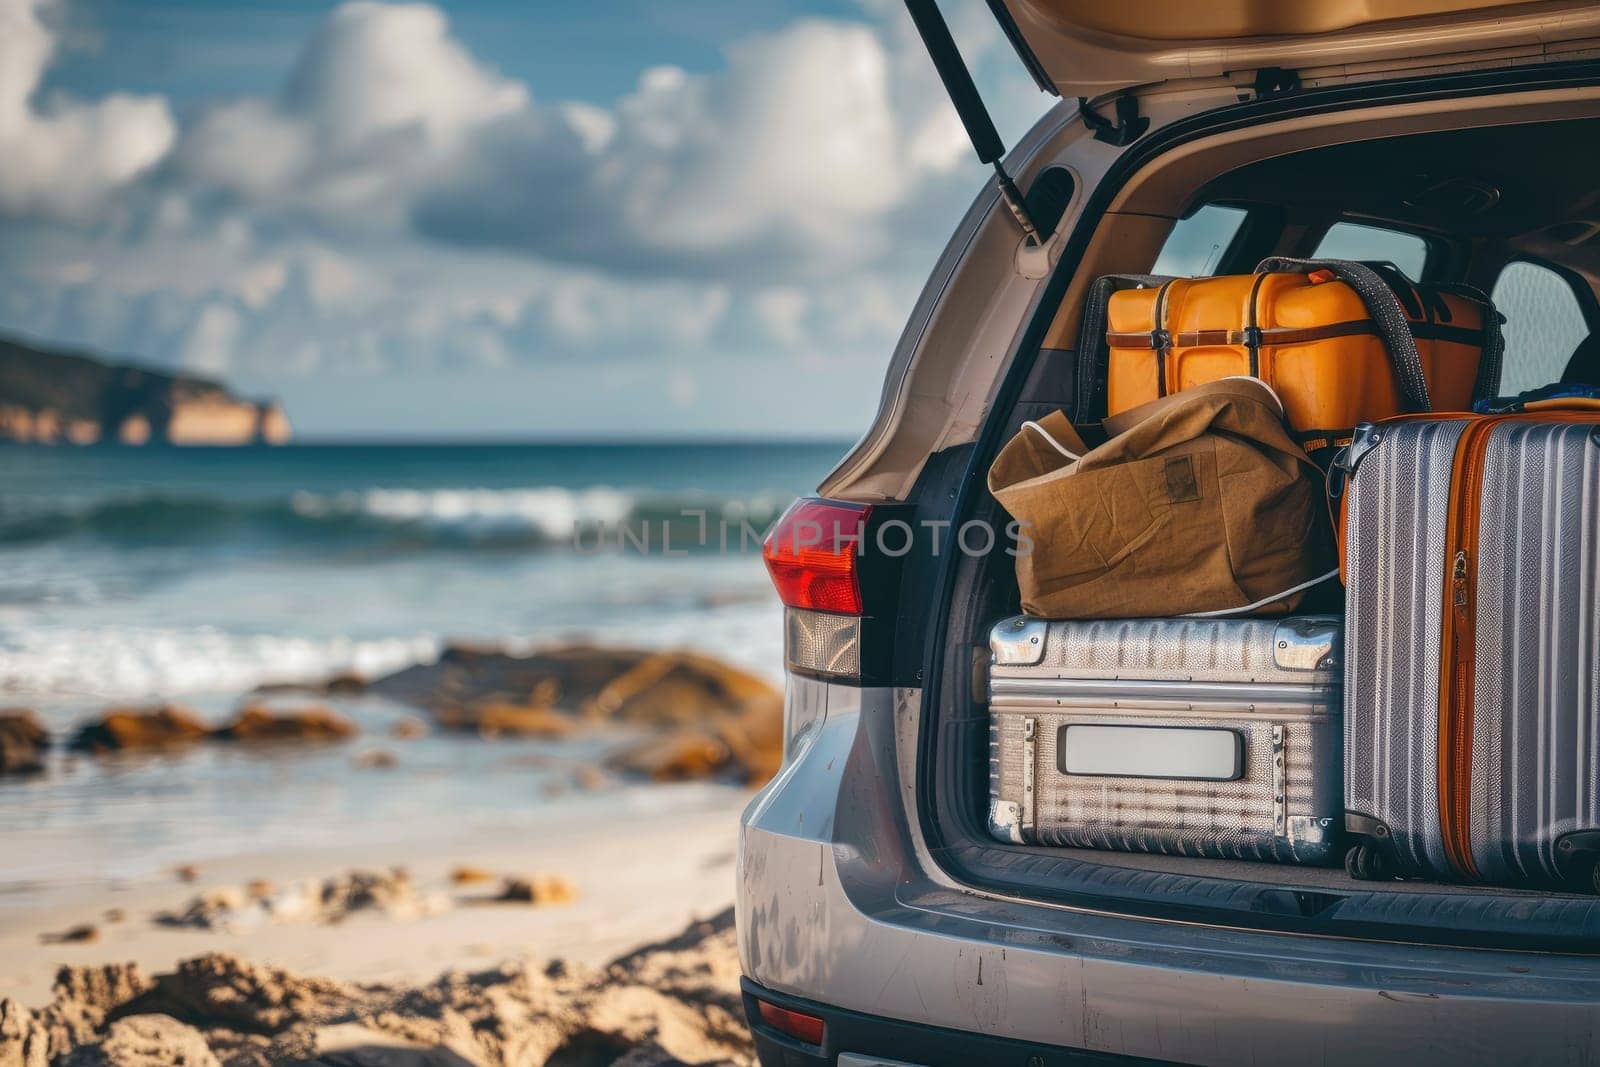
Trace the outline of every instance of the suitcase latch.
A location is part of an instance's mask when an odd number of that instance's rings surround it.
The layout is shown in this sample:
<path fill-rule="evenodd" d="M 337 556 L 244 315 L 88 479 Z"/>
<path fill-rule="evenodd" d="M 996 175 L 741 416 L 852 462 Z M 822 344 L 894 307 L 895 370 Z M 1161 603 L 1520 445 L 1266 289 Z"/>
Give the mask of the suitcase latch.
<path fill-rule="evenodd" d="M 1023 795 L 1021 809 L 1021 828 L 1025 833 L 1032 831 L 1036 823 L 1035 817 L 1036 773 L 1036 719 L 1031 717 L 1023 719 Z"/>
<path fill-rule="evenodd" d="M 1288 781 L 1286 759 L 1286 727 L 1282 724 L 1274 724 L 1271 729 L 1273 768 L 1273 807 L 1274 835 L 1281 838 L 1288 836 L 1287 797 Z"/>
<path fill-rule="evenodd" d="M 1044 657 L 1049 624 L 1043 620 L 1018 616 L 997 625 L 991 633 L 990 648 L 995 666 L 1031 666 L 1039 664 Z"/>
<path fill-rule="evenodd" d="M 1277 624 L 1273 637 L 1273 664 L 1281 670 L 1308 671 L 1329 671 L 1337 669 L 1340 627 L 1334 620 L 1326 618 L 1305 617 L 1286 620 Z"/>

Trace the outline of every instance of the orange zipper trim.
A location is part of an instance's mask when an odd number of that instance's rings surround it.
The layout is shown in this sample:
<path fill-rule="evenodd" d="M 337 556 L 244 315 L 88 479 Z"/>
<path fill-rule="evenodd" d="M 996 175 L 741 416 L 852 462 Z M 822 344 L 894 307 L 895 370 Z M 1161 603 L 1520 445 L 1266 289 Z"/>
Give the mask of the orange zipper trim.
<path fill-rule="evenodd" d="M 1490 431 L 1500 419 L 1489 417 L 1477 419 L 1463 431 L 1452 465 L 1450 506 L 1444 545 L 1446 569 L 1442 616 L 1437 768 L 1439 818 L 1444 849 L 1451 866 L 1464 877 L 1479 877 L 1471 854 L 1469 831 L 1470 784 L 1474 695 L 1474 653 L 1475 589 L 1478 523 L 1483 463 Z"/>

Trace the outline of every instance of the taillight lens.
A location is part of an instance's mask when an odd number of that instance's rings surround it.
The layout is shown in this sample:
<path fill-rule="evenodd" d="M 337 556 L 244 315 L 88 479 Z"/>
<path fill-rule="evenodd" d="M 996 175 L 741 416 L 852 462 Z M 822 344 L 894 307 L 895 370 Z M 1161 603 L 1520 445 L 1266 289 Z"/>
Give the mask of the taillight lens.
<path fill-rule="evenodd" d="M 784 1008 L 757 998 L 759 1015 L 763 1023 L 781 1033 L 812 1045 L 822 1046 L 824 1038 L 824 1020 L 818 1017 Z"/>
<path fill-rule="evenodd" d="M 851 615 L 862 615 L 863 605 L 858 568 L 862 538 L 871 510 L 871 506 L 808 498 L 797 501 L 783 514 L 763 544 L 763 558 L 783 603 L 789 607 Z"/>

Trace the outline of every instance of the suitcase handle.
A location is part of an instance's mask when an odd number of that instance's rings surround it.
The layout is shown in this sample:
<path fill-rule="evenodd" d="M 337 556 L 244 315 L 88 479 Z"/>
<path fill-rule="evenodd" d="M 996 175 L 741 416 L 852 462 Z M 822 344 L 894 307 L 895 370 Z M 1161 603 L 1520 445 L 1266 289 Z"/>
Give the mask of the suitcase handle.
<path fill-rule="evenodd" d="M 1393 290 L 1372 267 L 1353 261 L 1333 259 L 1300 259 L 1285 257 L 1270 257 L 1257 264 L 1256 273 L 1308 273 L 1321 269 L 1330 271 L 1354 290 L 1365 306 L 1399 379 L 1401 398 L 1406 411 L 1415 413 L 1433 410 L 1418 350 L 1403 309 Z"/>

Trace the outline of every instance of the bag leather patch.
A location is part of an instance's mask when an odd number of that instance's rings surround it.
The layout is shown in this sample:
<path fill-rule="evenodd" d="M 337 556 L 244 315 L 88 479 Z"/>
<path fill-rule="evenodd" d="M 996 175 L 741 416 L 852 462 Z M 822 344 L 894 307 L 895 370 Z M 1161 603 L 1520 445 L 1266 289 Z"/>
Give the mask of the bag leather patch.
<path fill-rule="evenodd" d="M 1168 500 L 1173 503 L 1180 503 L 1198 500 L 1200 495 L 1191 458 L 1187 455 L 1167 459 L 1165 463 L 1166 484 Z"/>

